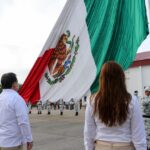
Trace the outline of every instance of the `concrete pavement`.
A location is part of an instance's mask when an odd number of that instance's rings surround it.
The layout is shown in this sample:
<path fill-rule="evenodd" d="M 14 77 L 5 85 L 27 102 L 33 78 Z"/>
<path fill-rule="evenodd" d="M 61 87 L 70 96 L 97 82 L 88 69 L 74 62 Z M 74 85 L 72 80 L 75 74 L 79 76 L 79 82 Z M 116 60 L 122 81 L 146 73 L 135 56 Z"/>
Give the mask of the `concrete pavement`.
<path fill-rule="evenodd" d="M 33 150 L 84 150 L 83 138 L 84 118 L 84 108 L 81 112 L 80 110 L 79 116 L 74 116 L 74 111 L 70 111 L 66 110 L 64 111 L 64 115 L 62 116 L 59 115 L 59 111 L 57 110 L 53 110 L 51 115 L 47 115 L 46 112 L 47 114 L 46 110 L 42 115 L 37 115 L 37 114 L 36 110 L 33 110 L 31 116 L 30 114 L 30 118 L 32 129 L 34 141 L 34 146 Z"/>

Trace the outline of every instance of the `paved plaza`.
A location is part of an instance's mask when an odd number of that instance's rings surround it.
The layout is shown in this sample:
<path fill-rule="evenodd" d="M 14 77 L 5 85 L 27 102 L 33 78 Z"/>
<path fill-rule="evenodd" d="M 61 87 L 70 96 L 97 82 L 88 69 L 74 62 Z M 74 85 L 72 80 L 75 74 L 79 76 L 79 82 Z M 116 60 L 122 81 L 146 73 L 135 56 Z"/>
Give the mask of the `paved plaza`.
<path fill-rule="evenodd" d="M 30 116 L 30 120 L 32 128 L 33 135 L 34 141 L 34 146 L 33 150 L 84 150 L 83 138 L 84 118 L 84 109 L 80 111 L 79 116 L 74 116 L 74 111 L 65 110 L 63 116 L 60 116 L 58 110 L 53 110 L 51 115 L 47 115 L 45 110 L 42 115 L 37 115 L 37 111 L 35 109 Z"/>

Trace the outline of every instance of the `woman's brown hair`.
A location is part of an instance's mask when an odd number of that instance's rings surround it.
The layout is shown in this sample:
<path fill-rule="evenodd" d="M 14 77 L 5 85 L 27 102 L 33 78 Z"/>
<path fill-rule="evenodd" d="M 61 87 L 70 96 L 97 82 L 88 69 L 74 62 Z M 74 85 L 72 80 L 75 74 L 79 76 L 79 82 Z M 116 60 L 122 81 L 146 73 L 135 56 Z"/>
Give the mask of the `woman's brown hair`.
<path fill-rule="evenodd" d="M 125 75 L 123 70 L 120 65 L 112 61 L 109 61 L 103 65 L 100 76 L 100 88 L 98 92 L 96 93 L 94 105 L 94 116 L 97 116 L 105 125 L 110 127 L 123 124 L 126 120 L 128 115 L 128 106 L 131 99 L 131 95 L 127 92 L 125 81 Z"/>

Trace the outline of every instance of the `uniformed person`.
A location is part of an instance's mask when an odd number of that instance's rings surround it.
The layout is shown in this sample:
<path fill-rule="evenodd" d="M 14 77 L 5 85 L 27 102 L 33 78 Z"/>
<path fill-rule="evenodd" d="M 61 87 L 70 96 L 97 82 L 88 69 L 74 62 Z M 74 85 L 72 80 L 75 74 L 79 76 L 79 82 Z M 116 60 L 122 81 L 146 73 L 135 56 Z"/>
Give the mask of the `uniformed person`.
<path fill-rule="evenodd" d="M 51 114 L 50 103 L 50 101 L 48 99 L 46 105 L 47 106 L 48 114 L 49 116 Z"/>
<path fill-rule="evenodd" d="M 79 114 L 79 101 L 75 102 L 74 106 L 75 112 L 75 116 L 78 116 Z"/>
<path fill-rule="evenodd" d="M 65 106 L 68 111 L 69 108 L 69 102 L 65 102 Z"/>
<path fill-rule="evenodd" d="M 134 97 L 135 95 L 138 99 L 138 91 L 136 91 L 138 90 L 134 91 Z"/>
<path fill-rule="evenodd" d="M 54 110 L 56 110 L 57 103 L 55 102 L 53 102 Z"/>
<path fill-rule="evenodd" d="M 74 108 L 74 103 L 75 105 L 73 97 L 70 101 L 70 110 L 73 110 Z"/>
<path fill-rule="evenodd" d="M 63 107 L 64 107 L 63 103 L 64 103 L 62 98 L 61 100 L 60 98 L 59 103 L 60 115 L 63 115 Z"/>
<path fill-rule="evenodd" d="M 136 89 L 136 91 L 134 91 L 134 95 L 138 100 L 141 107 L 141 96 L 140 98 L 139 93 Z"/>
<path fill-rule="evenodd" d="M 37 104 L 38 114 L 42 114 L 42 101 L 39 101 Z"/>
<path fill-rule="evenodd" d="M 80 111 L 82 108 L 82 100 L 81 98 L 79 104 L 80 102 Z"/>
<path fill-rule="evenodd" d="M 143 117 L 144 118 L 145 128 L 147 136 L 147 138 L 148 150 L 150 150 L 150 87 L 146 87 L 145 90 L 145 97 L 143 97 L 142 102 Z"/>
<path fill-rule="evenodd" d="M 30 115 L 31 113 L 31 108 L 32 106 L 30 102 L 28 104 L 28 109 Z"/>

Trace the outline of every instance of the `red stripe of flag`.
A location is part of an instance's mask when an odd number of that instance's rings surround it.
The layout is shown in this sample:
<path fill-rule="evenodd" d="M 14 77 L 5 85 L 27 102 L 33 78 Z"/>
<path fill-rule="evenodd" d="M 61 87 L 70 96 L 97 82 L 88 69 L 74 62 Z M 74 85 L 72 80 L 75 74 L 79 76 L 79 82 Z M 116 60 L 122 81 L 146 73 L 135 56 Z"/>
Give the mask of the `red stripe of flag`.
<path fill-rule="evenodd" d="M 50 49 L 46 51 L 45 52 L 42 56 L 37 59 L 34 65 L 26 79 L 24 83 L 19 91 L 19 94 L 24 98 L 26 102 L 29 102 L 30 100 L 30 103 L 35 104 L 38 100 L 39 102 L 40 97 L 39 82 L 49 62 L 50 58 L 51 57 L 54 50 L 55 49 Z"/>

